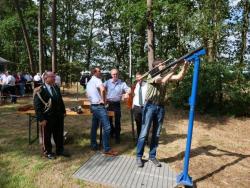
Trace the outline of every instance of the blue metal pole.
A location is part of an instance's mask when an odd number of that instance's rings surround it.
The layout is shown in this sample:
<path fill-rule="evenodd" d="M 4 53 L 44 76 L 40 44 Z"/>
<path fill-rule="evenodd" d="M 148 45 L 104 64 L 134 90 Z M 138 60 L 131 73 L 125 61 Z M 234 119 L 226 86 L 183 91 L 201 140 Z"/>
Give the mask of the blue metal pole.
<path fill-rule="evenodd" d="M 193 186 L 192 178 L 188 175 L 189 161 L 191 145 L 193 128 L 194 115 L 196 98 L 198 85 L 199 69 L 200 64 L 200 60 L 198 56 L 195 56 L 194 61 L 194 69 L 192 85 L 192 89 L 191 96 L 189 100 L 190 107 L 189 116 L 188 134 L 187 137 L 186 148 L 184 162 L 184 168 L 183 172 L 178 175 L 177 178 L 177 184 L 189 186 Z"/>

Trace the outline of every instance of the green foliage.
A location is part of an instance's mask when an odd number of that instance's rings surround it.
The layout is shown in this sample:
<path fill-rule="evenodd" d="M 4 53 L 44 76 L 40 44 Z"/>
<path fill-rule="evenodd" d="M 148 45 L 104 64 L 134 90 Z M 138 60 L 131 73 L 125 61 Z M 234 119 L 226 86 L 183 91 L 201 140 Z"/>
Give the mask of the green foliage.
<path fill-rule="evenodd" d="M 82 67 L 81 63 L 77 62 L 70 62 L 72 63 L 68 63 L 60 64 L 58 66 L 58 71 L 59 69 L 58 73 L 61 77 L 62 81 L 64 81 L 68 83 L 71 82 L 78 82 L 80 78 L 80 72 L 82 71 Z"/>
<path fill-rule="evenodd" d="M 210 63 L 206 62 L 202 62 L 200 69 L 198 92 L 196 102 L 196 109 L 202 113 L 223 114 L 233 114 L 241 116 L 244 115 L 250 115 L 250 80 L 245 77 L 240 70 L 237 69 L 236 66 L 228 66 L 223 62 L 214 62 Z M 171 101 L 175 106 L 180 107 L 187 106 L 188 100 L 191 93 L 193 68 L 191 67 L 187 75 L 182 82 L 178 84 L 171 94 Z"/>
<path fill-rule="evenodd" d="M 153 10 L 155 53 L 155 57 L 164 59 L 180 57 L 192 49 L 202 45 L 206 48 L 208 53 L 201 65 L 201 69 L 197 102 L 197 108 L 202 112 L 207 112 L 243 114 L 248 113 L 247 105 L 249 104 L 249 88 L 249 77 L 244 76 L 242 72 L 250 69 L 246 58 L 240 69 L 236 66 L 242 54 L 239 49 L 242 43 L 241 32 L 242 22 L 243 2 L 233 7 L 229 0 L 220 0 L 216 1 L 204 0 L 159 0 L 153 2 Z M 104 0 L 63 0 L 57 2 L 57 72 L 61 75 L 63 80 L 67 82 L 79 80 L 81 70 L 87 70 L 93 66 L 98 66 L 107 71 L 114 67 L 118 67 L 124 79 L 128 78 L 129 66 L 129 34 L 131 34 L 132 62 L 133 67 L 132 72 L 133 76 L 138 71 L 144 72 L 148 70 L 147 55 L 147 8 L 145 0 Z M 17 63 L 8 69 L 22 71 L 29 71 L 28 56 L 19 20 L 12 1 L 8 0 L 1 0 L 0 5 L 0 56 Z M 37 19 L 38 5 L 31 1 L 19 0 L 21 8 L 34 52 L 34 62 L 38 65 Z M 43 36 L 45 63 L 44 69 L 51 69 L 51 1 L 44 1 L 43 14 Z M 173 84 L 178 88 L 171 94 L 174 104 L 181 106 L 187 103 L 191 88 L 192 68 L 184 80 L 178 84 Z M 249 55 L 249 43 L 247 43 L 245 55 Z"/>

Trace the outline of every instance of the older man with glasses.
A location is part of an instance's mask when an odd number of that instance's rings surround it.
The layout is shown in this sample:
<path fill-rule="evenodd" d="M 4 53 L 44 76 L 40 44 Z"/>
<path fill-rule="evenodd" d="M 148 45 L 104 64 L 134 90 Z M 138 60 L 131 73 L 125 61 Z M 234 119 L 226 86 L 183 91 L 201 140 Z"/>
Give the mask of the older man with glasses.
<path fill-rule="evenodd" d="M 70 155 L 64 151 L 64 117 L 66 113 L 65 107 L 59 87 L 55 83 L 55 74 L 49 71 L 44 74 L 45 83 L 39 87 L 35 88 L 34 93 L 34 105 L 36 113 L 37 118 L 41 129 L 42 143 L 42 149 L 44 156 L 50 159 L 55 159 L 55 155 L 52 153 L 51 134 L 55 142 L 56 148 L 56 155 L 58 156 L 69 157 Z"/>
<path fill-rule="evenodd" d="M 108 80 L 104 83 L 104 85 L 107 91 L 107 97 L 106 95 L 108 105 L 109 105 L 108 109 L 115 112 L 115 127 L 113 124 L 113 118 L 111 117 L 109 118 L 111 126 L 111 136 L 115 136 L 116 142 L 116 143 L 120 143 L 121 122 L 121 102 L 123 94 L 125 94 L 124 97 L 124 98 L 128 98 L 131 91 L 131 90 L 127 85 L 126 83 L 119 79 L 119 71 L 116 69 L 112 69 L 111 72 L 111 76 L 112 78 Z"/>

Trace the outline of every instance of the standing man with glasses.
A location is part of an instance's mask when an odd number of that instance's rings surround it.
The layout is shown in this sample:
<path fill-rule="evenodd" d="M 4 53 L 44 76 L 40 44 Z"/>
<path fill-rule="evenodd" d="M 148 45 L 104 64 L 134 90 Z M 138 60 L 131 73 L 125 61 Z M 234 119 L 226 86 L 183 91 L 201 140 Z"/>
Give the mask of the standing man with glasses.
<path fill-rule="evenodd" d="M 118 154 L 116 151 L 112 150 L 109 144 L 110 132 L 110 124 L 107 110 L 105 107 L 106 100 L 105 99 L 105 89 L 103 84 L 101 80 L 101 71 L 99 67 L 96 67 L 91 70 L 91 74 L 92 76 L 88 83 L 87 84 L 86 89 L 88 98 L 91 104 L 91 111 L 93 115 L 92 117 L 91 138 L 91 146 L 92 150 L 96 150 L 98 149 L 98 145 L 96 139 L 97 131 L 99 124 L 99 122 L 102 127 L 99 127 L 103 129 L 103 144 L 104 154 L 114 156 Z"/>
<path fill-rule="evenodd" d="M 169 81 L 177 81 L 181 80 L 184 76 L 186 72 L 188 67 L 188 63 L 186 61 L 178 74 L 175 74 L 176 70 L 179 65 L 174 66 L 170 72 L 164 76 L 160 75 L 152 78 L 150 74 L 148 75 L 147 82 L 148 85 L 145 100 L 146 102 L 144 106 L 142 118 L 142 127 L 137 144 L 137 148 L 136 161 L 138 167 L 143 167 L 143 163 L 142 158 L 144 151 L 145 144 L 145 140 L 148 134 L 150 127 L 153 121 L 153 127 L 149 155 L 149 161 L 153 163 L 157 167 L 161 167 L 160 163 L 156 157 L 156 152 L 158 145 L 161 130 L 163 123 L 165 112 L 165 108 L 164 108 L 166 97 L 167 88 L 166 86 Z M 158 59 L 153 62 L 153 68 L 157 66 L 161 70 L 165 68 L 165 65 L 163 64 L 164 60 Z"/>
<path fill-rule="evenodd" d="M 56 155 L 58 156 L 69 157 L 69 154 L 65 153 L 64 148 L 64 117 L 66 113 L 65 107 L 59 87 L 55 83 L 55 74 L 49 71 L 44 74 L 44 84 L 34 90 L 34 105 L 36 113 L 37 119 L 39 123 L 41 129 L 42 145 L 42 151 L 45 157 L 49 159 L 55 159 L 55 155 L 52 153 L 51 134 L 55 142 L 56 148 Z"/>
<path fill-rule="evenodd" d="M 119 79 L 119 71 L 116 69 L 112 69 L 111 72 L 111 76 L 112 78 L 108 80 L 104 83 L 104 85 L 107 91 L 107 96 L 108 110 L 114 111 L 115 113 L 115 127 L 113 124 L 113 118 L 111 117 L 109 118 L 111 126 L 111 137 L 115 136 L 116 143 L 120 143 L 121 122 L 121 101 L 124 93 L 125 93 L 124 97 L 125 99 L 129 98 L 129 93 L 130 95 L 131 90 L 127 85 L 127 84 Z"/>

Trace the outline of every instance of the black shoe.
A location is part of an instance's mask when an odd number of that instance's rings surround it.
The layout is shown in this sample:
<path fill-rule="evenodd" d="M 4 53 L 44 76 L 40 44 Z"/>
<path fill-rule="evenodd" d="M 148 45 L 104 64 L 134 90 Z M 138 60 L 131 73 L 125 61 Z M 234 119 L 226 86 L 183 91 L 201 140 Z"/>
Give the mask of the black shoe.
<path fill-rule="evenodd" d="M 157 160 L 159 159 L 153 158 L 149 158 L 149 161 L 153 163 L 156 167 L 161 167 L 161 163 Z"/>
<path fill-rule="evenodd" d="M 142 168 L 143 166 L 143 162 L 141 158 L 136 158 L 136 162 L 138 167 Z"/>
<path fill-rule="evenodd" d="M 56 158 L 54 154 L 50 153 L 51 154 L 45 154 L 45 157 L 48 159 L 52 160 L 56 159 Z"/>
<path fill-rule="evenodd" d="M 58 155 L 56 156 L 69 157 L 70 157 L 70 154 L 65 152 L 61 152 L 56 154 Z"/>

